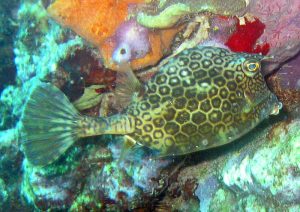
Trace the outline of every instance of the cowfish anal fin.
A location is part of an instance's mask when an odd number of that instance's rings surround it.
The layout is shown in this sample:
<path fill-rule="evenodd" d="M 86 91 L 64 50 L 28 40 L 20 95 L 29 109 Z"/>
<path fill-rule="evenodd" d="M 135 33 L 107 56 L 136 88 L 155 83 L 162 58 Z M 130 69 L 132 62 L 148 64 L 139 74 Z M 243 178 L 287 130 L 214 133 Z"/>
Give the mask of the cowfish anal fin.
<path fill-rule="evenodd" d="M 123 138 L 124 141 L 123 142 L 122 148 L 120 154 L 118 161 L 118 164 L 125 159 L 128 155 L 133 152 L 135 148 L 140 147 L 139 143 L 138 145 L 137 143 L 132 137 L 128 135 L 124 135 Z"/>

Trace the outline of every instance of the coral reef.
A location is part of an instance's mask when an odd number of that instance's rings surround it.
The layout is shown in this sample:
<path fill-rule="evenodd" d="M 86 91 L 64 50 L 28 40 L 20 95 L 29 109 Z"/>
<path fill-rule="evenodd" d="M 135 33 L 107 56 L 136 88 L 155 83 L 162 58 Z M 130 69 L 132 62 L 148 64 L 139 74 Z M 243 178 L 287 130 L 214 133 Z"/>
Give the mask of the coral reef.
<path fill-rule="evenodd" d="M 23 156 L 21 152 L 18 143 L 18 139 L 19 133 L 18 128 L 7 129 L 7 130 L 0 131 L 0 153 L 1 157 L 0 164 L 0 191 L 1 189 L 0 196 L 0 204 L 1 210 L 6 211 L 22 211 L 20 210 L 27 211 L 32 210 L 32 206 L 22 201 L 22 196 L 20 192 L 20 183 L 22 179 L 22 172 L 21 165 L 23 158 Z"/>
<path fill-rule="evenodd" d="M 274 74 L 267 78 L 269 85 L 276 94 L 280 100 L 283 104 L 284 110 L 287 111 L 290 117 L 299 118 L 300 116 L 300 73 L 298 68 L 300 64 L 300 54 L 298 53 L 297 55 L 289 60 L 280 67 Z"/>
<path fill-rule="evenodd" d="M 299 211 L 300 195 L 299 141 L 300 87 L 299 63 L 300 35 L 299 0 L 293 0 L 242 0 L 218 1 L 144 0 L 109 1 L 26 0 L 20 1 L 0 2 L 0 12 L 5 15 L 0 19 L 1 64 L 0 69 L 0 207 L 3 211 L 63 210 L 80 211 L 92 210 L 97 211 L 124 211 L 128 210 L 151 211 L 200 211 Z M 117 136 L 102 136 L 80 140 L 56 162 L 45 167 L 32 167 L 24 157 L 20 145 L 22 133 L 19 120 L 27 97 L 33 87 L 44 81 L 53 83 L 63 91 L 83 114 L 98 116 L 103 108 L 102 103 L 114 90 L 117 76 L 118 62 L 131 61 L 131 67 L 142 81 L 146 81 L 155 74 L 161 65 L 171 61 L 166 56 L 197 45 L 228 46 L 231 50 L 252 53 L 261 53 L 270 56 L 262 68 L 267 77 L 268 84 L 283 104 L 283 110 L 279 116 L 267 120 L 250 133 L 233 143 L 219 148 L 183 156 L 155 159 L 146 148 L 135 148 L 129 154 L 125 151 L 121 138 Z M 129 54 L 121 60 L 114 56 L 124 48 Z M 107 106 L 111 113 L 115 112 L 113 107 Z"/>
<path fill-rule="evenodd" d="M 300 135 L 298 129 L 300 125 L 299 120 L 291 123 L 281 123 L 270 130 L 269 139 L 266 139 L 267 144 L 263 145 L 253 154 L 241 154 L 231 158 L 227 162 L 221 174 L 223 183 L 229 188 L 238 192 L 247 193 L 273 199 L 279 203 L 284 205 L 293 204 L 298 204 L 300 199 L 300 181 L 299 170 L 300 150 L 299 141 Z M 286 133 L 284 130 L 286 127 Z"/>
<path fill-rule="evenodd" d="M 3 207 L 3 203 L 5 203 L 7 201 L 8 195 L 7 189 L 5 184 L 3 180 L 0 178 L 0 188 L 1 192 L 0 197 L 0 203 L 1 207 Z"/>
<path fill-rule="evenodd" d="M 0 124 L 0 150 L 1 154 L 0 167 L 1 173 L 0 177 L 3 181 L 3 192 L 7 191 L 7 195 L 3 195 L 7 201 L 1 202 L 1 210 L 26 211 L 32 210 L 32 206 L 25 203 L 22 199 L 20 191 L 20 183 L 22 180 L 22 163 L 23 157 L 18 140 L 19 134 L 19 127 L 18 120 L 22 112 L 24 103 L 28 93 L 33 85 L 38 83 L 42 80 L 46 80 L 47 76 L 57 71 L 56 68 L 63 58 L 75 51 L 75 49 L 81 48 L 84 45 L 79 37 L 72 37 L 70 33 L 48 19 L 46 11 L 42 6 L 41 2 L 37 1 L 25 1 L 13 10 L 15 6 L 15 0 L 10 5 L 12 10 L 11 15 L 6 21 L 11 22 L 16 21 L 18 28 L 15 36 L 10 35 L 14 40 L 14 44 L 10 43 L 6 40 L 7 44 L 13 46 L 13 51 L 15 55 L 14 60 L 17 71 L 14 85 L 6 86 L 1 94 L 0 101 L 0 115 L 1 119 Z M 7 75 L 13 76 L 13 73 L 8 72 Z"/>
<path fill-rule="evenodd" d="M 71 37 L 70 32 L 64 30 L 52 21 L 48 19 L 46 11 L 42 6 L 40 2 L 34 3 L 36 4 L 26 3 L 22 4 L 18 12 L 18 18 L 20 25 L 15 43 L 14 54 L 15 52 L 15 63 L 18 71 L 17 74 L 17 85 L 11 88 L 12 95 L 6 95 L 13 97 L 15 96 L 24 97 L 15 99 L 11 98 L 6 98 L 1 101 L 13 109 L 12 114 L 18 116 L 21 114 L 22 106 L 25 101 L 26 95 L 22 95 L 29 92 L 33 84 L 38 83 L 39 80 L 46 80 L 46 77 L 56 72 L 59 64 L 62 60 L 77 50 L 83 47 L 83 42 L 78 36 L 70 39 L 66 42 L 63 41 L 69 36 Z"/>
<path fill-rule="evenodd" d="M 280 86 L 284 88 L 285 89 L 293 89 L 297 91 L 300 91 L 300 73 L 298 68 L 300 64 L 300 53 L 297 54 L 299 55 L 297 55 L 291 59 L 286 63 L 282 66 L 280 68 L 276 73 L 280 79 Z"/>

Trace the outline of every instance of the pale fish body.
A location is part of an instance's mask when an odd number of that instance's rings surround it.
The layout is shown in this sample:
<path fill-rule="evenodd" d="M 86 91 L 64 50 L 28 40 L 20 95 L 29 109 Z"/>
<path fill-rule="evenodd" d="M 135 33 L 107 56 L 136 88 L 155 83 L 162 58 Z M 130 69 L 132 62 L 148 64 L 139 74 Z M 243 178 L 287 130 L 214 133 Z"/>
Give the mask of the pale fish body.
<path fill-rule="evenodd" d="M 231 52 L 225 49 L 214 47 L 196 47 L 182 52 L 163 65 L 155 76 L 142 87 L 132 74 L 128 74 L 128 82 L 122 83 L 119 90 L 120 99 L 132 96 L 134 92 L 138 92 L 135 88 L 142 88 L 144 93 L 141 98 L 131 102 L 124 113 L 105 118 L 81 116 L 63 94 L 56 88 L 47 84 L 37 87 L 32 93 L 23 114 L 23 122 L 25 134 L 23 145 L 25 154 L 30 162 L 35 165 L 45 165 L 55 160 L 69 148 L 78 138 L 103 134 L 123 134 L 128 139 L 142 145 L 158 151 L 160 156 L 176 155 L 185 154 L 218 146 L 231 142 L 248 132 L 271 114 L 276 114 L 282 105 L 268 88 L 260 71 L 263 56 Z M 56 147 L 56 152 L 48 150 Z M 34 111 L 41 110 L 39 114 Z"/>

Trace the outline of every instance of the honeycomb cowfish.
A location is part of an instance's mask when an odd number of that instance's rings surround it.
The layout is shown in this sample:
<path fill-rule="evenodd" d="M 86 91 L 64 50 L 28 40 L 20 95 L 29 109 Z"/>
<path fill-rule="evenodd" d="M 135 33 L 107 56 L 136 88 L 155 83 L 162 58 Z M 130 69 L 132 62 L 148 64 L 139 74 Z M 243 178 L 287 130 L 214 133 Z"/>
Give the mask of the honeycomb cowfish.
<path fill-rule="evenodd" d="M 124 135 L 125 140 L 129 140 L 138 145 L 146 146 L 158 152 L 158 156 L 180 155 L 223 145 L 233 141 L 248 132 L 272 114 L 277 114 L 282 105 L 277 98 L 269 89 L 261 73 L 261 64 L 265 57 L 261 55 L 235 53 L 223 48 L 204 46 L 199 46 L 183 51 L 161 66 L 158 71 L 149 81 L 142 85 L 132 72 L 124 73 L 117 93 L 123 94 L 118 99 L 132 97 L 126 109 L 121 113 L 107 117 L 92 117 L 80 115 L 65 95 L 55 86 L 45 83 L 35 87 L 31 93 L 26 104 L 21 118 L 23 126 L 22 146 L 26 157 L 32 165 L 43 166 L 55 161 L 79 138 L 107 134 Z"/>

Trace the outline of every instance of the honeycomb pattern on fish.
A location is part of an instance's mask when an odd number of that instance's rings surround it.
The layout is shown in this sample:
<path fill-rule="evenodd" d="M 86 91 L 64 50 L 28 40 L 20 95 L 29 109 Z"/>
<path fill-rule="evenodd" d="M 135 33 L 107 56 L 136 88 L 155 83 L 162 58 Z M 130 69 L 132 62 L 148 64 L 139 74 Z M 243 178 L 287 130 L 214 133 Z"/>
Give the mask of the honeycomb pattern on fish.
<path fill-rule="evenodd" d="M 225 49 L 212 47 L 195 47 L 195 48 L 184 51 L 172 59 L 165 65 L 159 71 L 145 86 L 145 94 L 141 100 L 130 105 L 127 111 L 128 114 L 133 116 L 136 122 L 136 129 L 134 133 L 130 135 L 141 144 L 160 151 L 161 155 L 184 154 L 221 145 L 229 142 L 242 135 L 246 128 L 251 129 L 260 121 L 260 112 L 265 107 L 263 103 L 259 104 L 261 92 L 270 92 L 267 87 L 262 76 L 259 71 L 249 78 L 243 71 L 242 63 L 248 58 L 255 58 L 260 56 L 233 53 Z"/>

